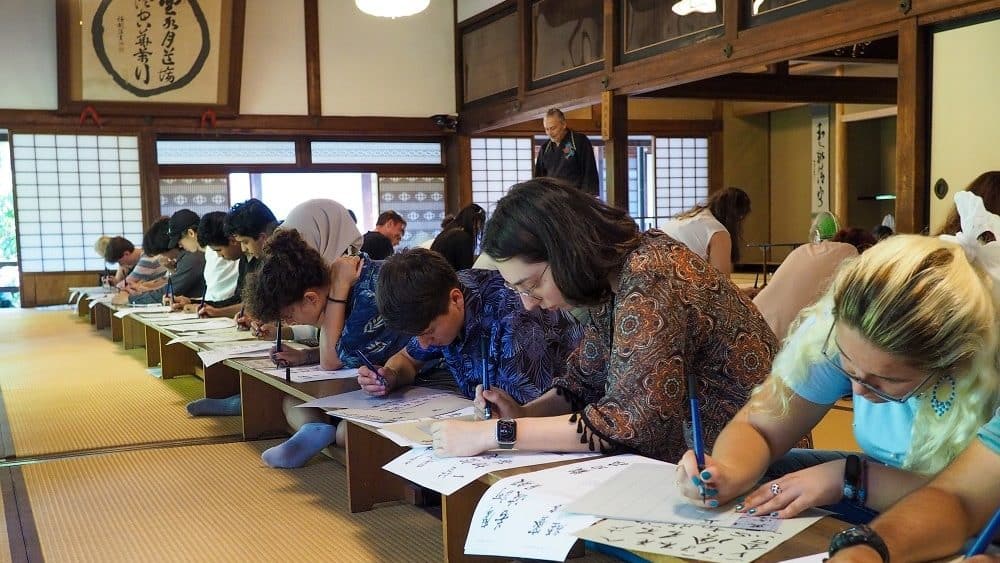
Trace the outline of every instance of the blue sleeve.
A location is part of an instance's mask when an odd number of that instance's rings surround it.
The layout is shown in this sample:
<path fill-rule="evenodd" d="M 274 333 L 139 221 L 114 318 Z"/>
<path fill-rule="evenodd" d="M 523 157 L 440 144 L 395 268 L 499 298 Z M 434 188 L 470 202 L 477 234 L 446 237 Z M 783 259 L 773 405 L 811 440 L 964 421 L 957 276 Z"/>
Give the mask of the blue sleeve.
<path fill-rule="evenodd" d="M 556 311 L 545 311 L 537 309 L 530 311 L 520 310 L 512 313 L 500 321 L 494 341 L 499 343 L 494 353 L 497 363 L 497 384 L 521 404 L 534 400 L 550 387 L 553 377 L 562 373 L 569 356 L 579 342 L 581 330 L 571 318 Z"/>
<path fill-rule="evenodd" d="M 1000 455 L 1000 409 L 998 409 L 992 419 L 979 430 L 978 435 L 979 439 L 993 452 Z"/>
<path fill-rule="evenodd" d="M 408 354 L 415 360 L 422 362 L 426 362 L 443 357 L 443 355 L 439 348 L 433 347 L 426 349 L 421 347 L 416 337 L 413 337 L 405 348 Z"/>
<path fill-rule="evenodd" d="M 850 380 L 841 373 L 839 369 L 826 360 L 821 360 L 810 366 L 808 375 L 805 379 L 790 386 L 797 395 L 813 403 L 824 405 L 831 405 L 844 396 L 852 394 Z"/>

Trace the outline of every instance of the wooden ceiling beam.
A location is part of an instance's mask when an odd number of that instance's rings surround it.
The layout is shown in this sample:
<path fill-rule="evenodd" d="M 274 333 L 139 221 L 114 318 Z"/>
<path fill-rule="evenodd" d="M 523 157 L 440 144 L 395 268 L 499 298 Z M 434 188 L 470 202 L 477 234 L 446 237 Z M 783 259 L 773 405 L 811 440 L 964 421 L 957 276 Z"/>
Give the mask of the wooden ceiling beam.
<path fill-rule="evenodd" d="M 891 78 L 845 77 L 768 74 L 731 74 L 724 76 L 702 80 L 644 94 L 643 97 L 669 98 L 688 98 L 782 102 L 837 103 L 863 103 L 894 104 L 896 100 L 896 80 Z"/>

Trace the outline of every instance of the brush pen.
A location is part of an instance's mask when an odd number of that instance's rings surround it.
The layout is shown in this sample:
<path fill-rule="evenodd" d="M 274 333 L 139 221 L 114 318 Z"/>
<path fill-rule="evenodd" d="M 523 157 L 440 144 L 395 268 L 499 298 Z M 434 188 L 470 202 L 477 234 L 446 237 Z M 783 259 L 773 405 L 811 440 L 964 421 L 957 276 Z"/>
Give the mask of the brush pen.
<path fill-rule="evenodd" d="M 989 546 L 993 538 L 1000 529 L 1000 509 L 999 507 L 990 520 L 964 555 L 967 558 L 977 555 L 983 554 Z"/>
<path fill-rule="evenodd" d="M 242 306 L 237 315 L 237 325 L 236 327 L 238 331 L 245 331 L 250 330 L 249 324 L 246 324 L 241 320 L 244 319 L 245 310 L 245 306 Z"/>
<path fill-rule="evenodd" d="M 693 370 L 689 370 L 687 374 L 687 387 L 691 418 L 692 442 L 699 474 L 697 478 L 701 479 L 701 473 L 705 467 L 705 458 L 704 445 L 700 412 L 696 390 L 696 379 Z M 703 502 L 705 501 L 705 486 L 703 483 L 699 488 L 702 496 Z"/>
<path fill-rule="evenodd" d="M 279 318 L 276 323 L 276 327 L 275 330 L 276 334 L 275 341 L 275 350 L 276 354 L 282 352 L 281 319 Z M 290 365 L 289 367 L 285 361 L 286 377 L 286 382 L 291 382 L 290 371 Z M 280 361 L 284 360 L 277 360 L 276 364 Z"/>
<path fill-rule="evenodd" d="M 357 350 L 356 352 L 358 356 L 380 384 L 385 388 L 388 394 L 388 388 L 384 376 L 379 373 L 379 369 L 361 350 Z"/>
<path fill-rule="evenodd" d="M 485 337 L 480 340 L 480 350 L 481 356 L 480 360 L 481 366 L 482 387 L 484 392 L 491 389 L 487 366 L 487 360 L 489 349 L 489 342 Z M 492 412 L 490 403 L 484 399 L 483 419 L 488 420 L 492 418 Z"/>

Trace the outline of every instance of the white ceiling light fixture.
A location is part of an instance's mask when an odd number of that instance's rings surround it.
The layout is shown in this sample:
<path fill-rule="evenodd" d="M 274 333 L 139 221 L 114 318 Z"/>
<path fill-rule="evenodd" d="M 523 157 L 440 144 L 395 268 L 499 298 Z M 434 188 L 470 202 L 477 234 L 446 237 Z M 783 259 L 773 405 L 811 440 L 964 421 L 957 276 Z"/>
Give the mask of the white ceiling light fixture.
<path fill-rule="evenodd" d="M 355 0 L 356 7 L 363 12 L 373 16 L 392 18 L 403 17 L 413 15 L 421 12 L 428 7 L 430 0 Z"/>
<path fill-rule="evenodd" d="M 680 16 L 685 16 L 691 13 L 695 12 L 708 14 L 716 12 L 716 0 L 680 0 L 673 5 L 671 9 L 674 13 Z"/>

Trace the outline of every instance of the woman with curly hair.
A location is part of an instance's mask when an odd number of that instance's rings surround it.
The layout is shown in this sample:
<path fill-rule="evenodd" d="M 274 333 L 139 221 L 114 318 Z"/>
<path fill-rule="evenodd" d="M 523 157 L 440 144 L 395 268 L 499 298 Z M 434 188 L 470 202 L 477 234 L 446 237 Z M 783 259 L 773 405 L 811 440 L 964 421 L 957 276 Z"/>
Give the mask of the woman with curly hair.
<path fill-rule="evenodd" d="M 405 346 L 409 338 L 388 329 L 379 314 L 375 300 L 376 283 L 382 263 L 363 256 L 343 256 L 330 263 L 294 229 L 281 228 L 271 235 L 264 247 L 264 258 L 256 271 L 248 277 L 244 298 L 246 312 L 255 319 L 267 323 L 283 319 L 298 325 L 310 325 L 320 329 L 320 347 L 297 353 L 286 352 L 271 355 L 280 366 L 318 362 L 323 369 L 357 368 L 362 364 L 359 351 L 376 363 L 382 363 Z M 263 460 L 272 467 L 299 467 L 324 448 L 335 443 L 335 427 L 329 423 L 325 413 L 296 408 L 300 402 L 286 401 L 285 411 L 289 424 L 297 432 L 290 440 L 263 453 Z"/>
<path fill-rule="evenodd" d="M 500 428 L 497 421 L 435 423 L 435 450 L 444 455 L 471 455 L 497 446 L 497 427 L 508 437 L 514 424 L 518 450 L 634 452 L 674 463 L 686 449 L 684 422 L 692 420 L 686 394 L 691 382 L 701 405 L 706 441 L 708 445 L 750 396 L 751 389 L 766 378 L 779 343 L 752 304 L 727 277 L 682 244 L 656 230 L 641 232 L 625 211 L 610 206 L 562 182 L 541 177 L 516 185 L 499 201 L 485 232 L 483 250 L 494 259 L 509 288 L 519 293 L 525 309 L 589 309 L 582 342 L 569 358 L 564 372 L 552 380 L 551 387 L 538 398 L 522 406 L 496 387 L 477 394 L 476 403 L 492 402 L 494 419 L 507 419 Z"/>

